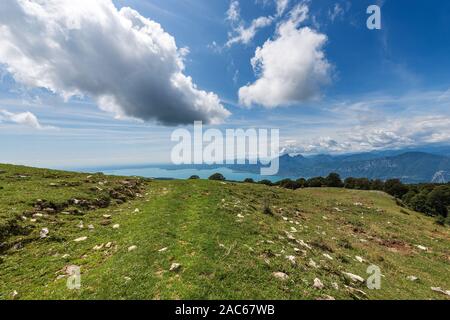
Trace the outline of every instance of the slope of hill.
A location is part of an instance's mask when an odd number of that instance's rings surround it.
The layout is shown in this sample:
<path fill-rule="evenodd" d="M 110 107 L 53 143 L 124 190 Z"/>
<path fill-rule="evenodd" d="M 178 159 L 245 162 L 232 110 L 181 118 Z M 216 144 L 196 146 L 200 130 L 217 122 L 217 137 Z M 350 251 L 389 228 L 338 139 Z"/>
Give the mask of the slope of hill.
<path fill-rule="evenodd" d="M 161 181 L 82 174 L 0 165 L 0 299 L 332 299 L 448 299 L 450 251 L 450 233 L 448 227 L 436 226 L 433 219 L 397 206 L 392 198 L 383 193 L 336 189 L 306 189 L 294 191 L 251 184 L 205 181 Z M 377 265 L 382 273 L 380 290 L 369 290 L 359 277 L 367 279 L 367 267 Z M 71 266 L 79 266 L 81 270 L 81 289 L 69 290 L 66 284 Z"/>

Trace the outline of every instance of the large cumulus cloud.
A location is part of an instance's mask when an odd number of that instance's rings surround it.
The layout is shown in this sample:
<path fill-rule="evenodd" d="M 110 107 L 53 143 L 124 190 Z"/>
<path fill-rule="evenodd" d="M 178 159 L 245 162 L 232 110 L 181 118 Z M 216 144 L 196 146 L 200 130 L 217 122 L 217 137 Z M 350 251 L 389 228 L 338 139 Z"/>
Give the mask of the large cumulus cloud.
<path fill-rule="evenodd" d="M 177 47 L 174 37 L 164 31 L 161 25 L 142 16 L 137 12 L 129 8 L 117 9 L 111 0 L 1 0 L 0 5 L 0 61 L 14 77 L 16 81 L 31 87 L 42 87 L 68 98 L 78 95 L 88 96 L 95 100 L 101 109 L 112 112 L 119 117 L 132 117 L 146 121 L 153 120 L 166 125 L 187 124 L 199 119 L 207 123 L 220 123 L 229 115 L 216 94 L 200 90 L 184 72 L 183 58 L 185 51 Z"/>
<path fill-rule="evenodd" d="M 275 38 L 267 40 L 262 47 L 258 47 L 252 60 L 252 65 L 257 74 L 258 78 L 255 82 L 242 87 L 239 91 L 239 98 L 241 103 L 247 106 L 258 104 L 270 108 L 299 103 L 319 97 L 321 87 L 330 81 L 331 66 L 326 57 L 323 49 L 328 37 L 308 27 L 299 27 L 308 17 L 309 7 L 303 3 L 294 7 L 291 11 L 288 19 L 279 24 Z"/>

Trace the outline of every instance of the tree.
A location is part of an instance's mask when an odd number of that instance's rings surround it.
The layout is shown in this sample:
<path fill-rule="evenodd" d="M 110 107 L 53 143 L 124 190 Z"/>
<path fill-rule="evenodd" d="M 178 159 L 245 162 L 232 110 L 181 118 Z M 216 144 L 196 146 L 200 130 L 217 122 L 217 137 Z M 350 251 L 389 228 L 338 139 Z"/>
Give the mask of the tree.
<path fill-rule="evenodd" d="M 322 177 L 313 177 L 315 178 L 308 179 L 307 182 L 307 186 L 311 188 L 319 188 L 325 186 L 326 186 L 326 179 Z"/>
<path fill-rule="evenodd" d="M 343 187 L 343 183 L 339 174 L 335 173 L 330 173 L 325 180 L 326 180 L 326 186 L 331 187 L 337 188 L 341 188 Z"/>
<path fill-rule="evenodd" d="M 385 182 L 385 184 L 384 191 L 389 194 L 397 198 L 401 199 L 409 190 L 409 188 L 405 185 L 398 179 L 390 179 Z"/>
<path fill-rule="evenodd" d="M 251 178 L 246 178 L 244 181 L 244 183 L 255 183 L 255 181 Z"/>
<path fill-rule="evenodd" d="M 197 180 L 201 178 L 197 175 L 193 175 L 188 179 L 191 180 Z"/>
<path fill-rule="evenodd" d="M 431 209 L 433 214 L 440 215 L 444 217 L 448 217 L 448 206 L 450 206 L 450 188 L 446 186 L 439 186 L 429 193 L 427 197 L 426 203 Z"/>
<path fill-rule="evenodd" d="M 296 181 L 294 181 L 290 179 L 285 179 L 280 181 L 276 184 L 283 188 L 295 190 L 300 188 L 302 186 Z"/>
<path fill-rule="evenodd" d="M 306 179 L 302 178 L 298 179 L 295 181 L 299 184 L 300 188 L 305 188 L 307 186 L 307 182 Z"/>
<path fill-rule="evenodd" d="M 271 181 L 266 179 L 267 180 L 263 180 L 257 183 L 269 186 L 273 186 L 274 185 Z"/>
<path fill-rule="evenodd" d="M 220 181 L 224 181 L 226 180 L 224 176 L 220 173 L 216 173 L 212 175 L 209 178 L 209 180 Z"/>

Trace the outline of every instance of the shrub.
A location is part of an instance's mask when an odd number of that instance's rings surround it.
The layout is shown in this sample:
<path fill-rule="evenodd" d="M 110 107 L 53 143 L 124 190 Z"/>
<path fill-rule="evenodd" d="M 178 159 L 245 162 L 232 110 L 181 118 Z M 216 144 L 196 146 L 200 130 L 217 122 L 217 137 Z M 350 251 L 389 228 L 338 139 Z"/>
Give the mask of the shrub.
<path fill-rule="evenodd" d="M 274 184 L 269 180 L 263 180 L 257 183 L 262 184 L 269 186 L 273 186 Z"/>
<path fill-rule="evenodd" d="M 276 183 L 276 185 L 278 185 L 283 188 L 295 190 L 300 188 L 302 186 L 296 181 L 294 181 L 290 179 L 285 179 Z"/>
<path fill-rule="evenodd" d="M 339 174 L 335 173 L 330 173 L 326 179 L 326 186 L 328 187 L 332 187 L 339 188 L 343 187 L 343 183 Z"/>
<path fill-rule="evenodd" d="M 216 173 L 212 175 L 209 178 L 209 180 L 220 181 L 224 181 L 226 180 L 224 176 L 220 173 Z"/>
<path fill-rule="evenodd" d="M 197 175 L 193 175 L 188 179 L 191 180 L 197 180 L 201 178 Z"/>
<path fill-rule="evenodd" d="M 311 188 L 319 188 L 325 186 L 326 186 L 326 182 L 325 178 L 321 177 L 313 177 L 315 178 L 308 179 L 307 182 L 307 186 Z"/>
<path fill-rule="evenodd" d="M 244 183 L 255 183 L 255 182 L 252 178 L 248 178 L 244 180 Z"/>
<path fill-rule="evenodd" d="M 389 194 L 397 198 L 402 198 L 409 190 L 409 188 L 405 185 L 398 179 L 390 179 L 385 182 L 385 184 L 384 191 Z"/>

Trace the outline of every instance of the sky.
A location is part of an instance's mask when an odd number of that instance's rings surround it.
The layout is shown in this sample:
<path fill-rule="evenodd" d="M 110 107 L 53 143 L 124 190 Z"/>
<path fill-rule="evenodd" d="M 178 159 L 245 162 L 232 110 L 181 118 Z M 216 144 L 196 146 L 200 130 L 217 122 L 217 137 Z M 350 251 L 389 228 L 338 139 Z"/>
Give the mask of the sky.
<path fill-rule="evenodd" d="M 66 168 L 168 162 L 173 144 L 169 139 L 176 128 L 191 128 L 195 120 L 203 121 L 206 128 L 279 128 L 282 148 L 288 152 L 307 154 L 328 153 L 348 153 L 431 145 L 448 145 L 450 141 L 450 7 L 449 1 L 395 0 L 323 0 L 307 1 L 285 0 L 79 0 L 2 0 L 0 4 L 0 162 L 59 168 Z M 381 8 L 381 30 L 367 29 L 367 7 L 375 4 Z"/>

